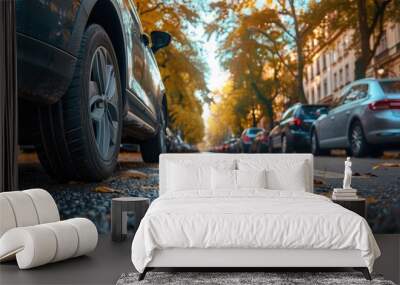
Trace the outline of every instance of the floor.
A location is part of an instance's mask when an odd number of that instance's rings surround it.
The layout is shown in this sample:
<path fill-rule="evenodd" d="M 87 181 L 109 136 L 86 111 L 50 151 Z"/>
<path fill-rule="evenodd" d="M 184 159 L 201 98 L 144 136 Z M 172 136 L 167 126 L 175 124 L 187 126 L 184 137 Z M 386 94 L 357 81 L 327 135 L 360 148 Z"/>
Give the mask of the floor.
<path fill-rule="evenodd" d="M 112 242 L 109 235 L 100 235 L 98 245 L 95 251 L 88 256 L 84 256 L 28 270 L 19 270 L 15 262 L 4 263 L 0 265 L 0 285 L 23 284 L 81 284 L 108 284 L 106 285 L 115 284 L 122 273 L 128 272 L 132 272 L 134 268 L 130 260 L 130 250 L 132 238 L 121 243 Z"/>
<path fill-rule="evenodd" d="M 87 256 L 48 265 L 34 269 L 28 270 L 18 270 L 17 266 L 15 262 L 6 263 L 0 265 L 0 285 L 19 284 L 115 284 L 121 274 L 125 272 L 130 272 L 135 271 L 130 260 L 130 252 L 131 238 L 123 242 L 119 243 L 112 242 L 109 235 L 100 235 L 98 247 L 95 252 Z M 383 274 L 385 278 L 393 281 L 396 283 L 400 283 L 400 235 L 376 235 L 376 239 L 382 252 L 382 257 L 377 260 L 375 266 L 375 272 Z"/>

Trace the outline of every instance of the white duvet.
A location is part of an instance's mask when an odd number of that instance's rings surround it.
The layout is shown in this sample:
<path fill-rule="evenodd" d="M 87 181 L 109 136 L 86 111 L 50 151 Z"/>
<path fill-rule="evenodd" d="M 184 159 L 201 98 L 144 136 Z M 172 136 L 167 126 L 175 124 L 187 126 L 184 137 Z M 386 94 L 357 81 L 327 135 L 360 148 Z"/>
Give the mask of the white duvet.
<path fill-rule="evenodd" d="M 215 193 L 208 195 L 204 191 L 201 195 L 196 191 L 187 191 L 167 193 L 155 200 L 142 220 L 134 238 L 132 246 L 132 261 L 136 269 L 141 273 L 152 258 L 155 249 L 176 248 L 243 248 L 338 249 L 359 249 L 367 267 L 372 271 L 374 260 L 381 254 L 366 220 L 354 213 L 332 202 L 327 198 L 319 195 L 297 191 L 278 191 L 249 189 L 248 191 L 220 192 L 216 198 Z"/>

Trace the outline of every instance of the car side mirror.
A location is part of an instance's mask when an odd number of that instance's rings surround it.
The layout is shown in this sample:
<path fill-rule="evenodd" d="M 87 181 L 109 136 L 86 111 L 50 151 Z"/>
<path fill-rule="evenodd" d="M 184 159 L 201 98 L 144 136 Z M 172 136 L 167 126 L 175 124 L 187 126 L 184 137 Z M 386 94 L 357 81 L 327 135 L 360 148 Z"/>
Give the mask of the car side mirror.
<path fill-rule="evenodd" d="M 150 39 L 148 35 L 144 33 L 144 34 L 141 35 L 141 39 L 143 43 L 146 47 L 150 45 Z"/>
<path fill-rule="evenodd" d="M 169 45 L 171 41 L 171 35 L 168 33 L 160 31 L 155 31 L 151 32 L 152 47 L 151 48 L 153 52 L 154 53 L 155 53 L 160 49 L 165 47 Z"/>
<path fill-rule="evenodd" d="M 322 115 L 327 115 L 329 111 L 327 108 L 321 108 L 317 109 L 316 113 L 318 117 Z"/>

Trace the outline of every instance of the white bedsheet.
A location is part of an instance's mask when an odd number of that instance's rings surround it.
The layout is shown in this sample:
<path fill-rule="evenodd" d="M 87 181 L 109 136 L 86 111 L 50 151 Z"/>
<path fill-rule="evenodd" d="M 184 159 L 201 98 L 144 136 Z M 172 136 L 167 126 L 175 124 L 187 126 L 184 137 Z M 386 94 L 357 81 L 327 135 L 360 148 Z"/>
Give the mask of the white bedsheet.
<path fill-rule="evenodd" d="M 250 248 L 329 249 L 359 249 L 367 267 L 372 272 L 374 260 L 380 256 L 380 251 L 365 219 L 354 213 L 332 202 L 327 198 L 319 195 L 297 191 L 285 191 L 248 189 L 247 191 L 221 192 L 217 198 L 215 193 L 208 195 L 202 191 L 201 197 L 197 191 L 173 192 L 165 194 L 153 202 L 141 222 L 132 244 L 132 261 L 136 269 L 141 273 L 152 258 L 155 249 L 176 248 Z"/>

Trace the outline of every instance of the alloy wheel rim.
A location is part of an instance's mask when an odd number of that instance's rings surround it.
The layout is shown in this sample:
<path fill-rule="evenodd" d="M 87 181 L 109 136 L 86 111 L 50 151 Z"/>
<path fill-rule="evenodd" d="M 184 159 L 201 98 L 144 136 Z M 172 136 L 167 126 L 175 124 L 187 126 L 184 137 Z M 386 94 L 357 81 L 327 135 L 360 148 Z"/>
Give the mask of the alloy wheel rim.
<path fill-rule="evenodd" d="M 353 130 L 352 135 L 352 149 L 354 152 L 358 152 L 361 148 L 362 140 L 362 135 L 361 131 L 359 127 L 355 127 Z"/>
<path fill-rule="evenodd" d="M 115 147 L 117 146 L 117 141 L 119 122 L 119 115 L 118 100 L 116 76 L 114 66 L 110 55 L 105 47 L 101 46 L 96 49 L 93 55 L 90 68 L 89 91 L 89 111 L 91 123 L 98 151 L 103 159 L 107 160 L 113 155 Z"/>

